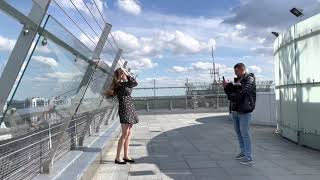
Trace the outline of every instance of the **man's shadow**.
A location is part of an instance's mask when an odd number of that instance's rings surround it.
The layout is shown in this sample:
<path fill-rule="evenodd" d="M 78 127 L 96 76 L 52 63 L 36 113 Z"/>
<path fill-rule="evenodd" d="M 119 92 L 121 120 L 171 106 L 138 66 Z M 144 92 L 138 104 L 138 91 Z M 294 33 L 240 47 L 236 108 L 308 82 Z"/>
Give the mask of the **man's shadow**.
<path fill-rule="evenodd" d="M 228 156 L 230 160 L 235 156 L 238 151 L 237 146 L 238 146 L 233 126 L 233 122 L 229 120 L 228 116 L 224 115 L 222 116 L 213 116 L 196 119 L 194 122 L 190 122 L 188 126 L 183 127 L 164 132 L 158 131 L 148 131 L 152 134 L 157 134 L 146 144 L 147 148 L 148 156 L 141 157 L 136 160 L 136 164 L 154 164 L 168 176 L 175 179 L 182 174 L 171 172 L 190 168 L 193 157 L 205 160 L 222 160 Z M 130 176 L 151 175 L 157 174 L 153 171 L 138 171 L 134 172 L 130 172 Z M 143 143 L 139 144 L 139 140 L 134 140 L 134 142 L 130 145 L 133 150 L 136 148 L 143 147 Z M 173 164 L 177 165 L 172 166 Z"/>

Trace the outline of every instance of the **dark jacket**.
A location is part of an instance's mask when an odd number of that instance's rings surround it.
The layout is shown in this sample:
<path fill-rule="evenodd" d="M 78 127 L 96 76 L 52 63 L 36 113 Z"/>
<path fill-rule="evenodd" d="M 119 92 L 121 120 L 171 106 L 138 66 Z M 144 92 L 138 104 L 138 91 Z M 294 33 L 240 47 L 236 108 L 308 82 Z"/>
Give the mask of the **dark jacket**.
<path fill-rule="evenodd" d="M 240 82 L 241 85 L 235 85 L 231 83 L 227 84 L 225 91 L 230 101 L 231 105 L 230 107 L 232 111 L 235 111 L 241 113 L 248 113 L 252 112 L 255 108 L 256 98 L 256 87 L 255 78 L 254 74 L 250 73 L 251 74 L 245 74 L 243 78 Z"/>

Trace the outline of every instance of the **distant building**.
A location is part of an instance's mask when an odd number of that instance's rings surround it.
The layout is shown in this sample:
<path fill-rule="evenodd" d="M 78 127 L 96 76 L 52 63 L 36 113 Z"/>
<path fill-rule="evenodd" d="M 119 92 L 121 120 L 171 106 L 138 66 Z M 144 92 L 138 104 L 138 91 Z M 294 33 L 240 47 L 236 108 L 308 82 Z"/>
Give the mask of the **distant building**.
<path fill-rule="evenodd" d="M 64 105 L 70 105 L 71 103 L 71 99 L 69 98 L 66 97 L 68 96 L 61 96 L 59 97 L 52 97 L 49 103 L 51 106 Z"/>
<path fill-rule="evenodd" d="M 189 83 L 189 82 L 185 84 L 187 89 L 186 90 L 186 95 L 190 96 L 195 95 L 209 95 L 220 94 L 224 94 L 224 90 L 221 82 L 211 84 L 206 82 L 197 82 Z M 258 81 L 257 80 L 256 85 L 257 92 L 274 92 L 273 81 Z"/>
<path fill-rule="evenodd" d="M 45 99 L 41 97 L 32 97 L 31 100 L 31 106 L 32 108 L 39 107 L 43 107 L 45 104 Z"/>

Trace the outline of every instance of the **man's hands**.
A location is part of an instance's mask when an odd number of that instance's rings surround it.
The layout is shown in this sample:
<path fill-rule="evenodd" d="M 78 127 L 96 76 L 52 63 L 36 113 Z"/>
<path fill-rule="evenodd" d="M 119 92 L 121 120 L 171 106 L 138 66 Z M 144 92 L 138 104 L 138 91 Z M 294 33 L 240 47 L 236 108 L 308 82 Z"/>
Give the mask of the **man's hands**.
<path fill-rule="evenodd" d="M 224 78 L 222 82 L 224 88 L 226 88 L 226 87 L 228 83 Z"/>

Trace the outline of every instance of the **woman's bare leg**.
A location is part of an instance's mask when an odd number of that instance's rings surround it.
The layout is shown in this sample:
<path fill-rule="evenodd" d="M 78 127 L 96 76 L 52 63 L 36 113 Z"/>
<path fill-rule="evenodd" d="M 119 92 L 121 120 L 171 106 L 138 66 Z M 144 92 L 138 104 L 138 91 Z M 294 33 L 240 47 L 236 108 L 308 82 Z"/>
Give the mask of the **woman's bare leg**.
<path fill-rule="evenodd" d="M 130 125 L 131 124 L 121 124 L 122 132 L 121 136 L 118 141 L 117 150 L 116 159 L 117 161 L 121 161 L 120 156 L 122 148 L 122 147 L 124 144 L 124 142 L 127 137 Z"/>
<path fill-rule="evenodd" d="M 131 159 L 129 155 L 129 148 L 130 140 L 131 130 L 133 126 L 133 124 L 130 124 L 129 127 L 128 131 L 127 136 L 124 143 L 124 157 L 125 159 L 129 159 L 129 160 Z"/>

